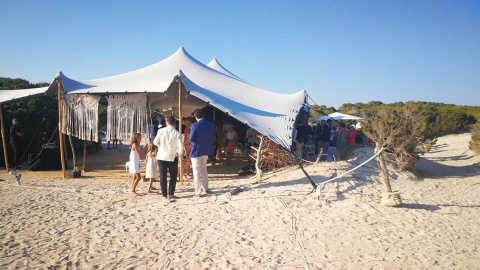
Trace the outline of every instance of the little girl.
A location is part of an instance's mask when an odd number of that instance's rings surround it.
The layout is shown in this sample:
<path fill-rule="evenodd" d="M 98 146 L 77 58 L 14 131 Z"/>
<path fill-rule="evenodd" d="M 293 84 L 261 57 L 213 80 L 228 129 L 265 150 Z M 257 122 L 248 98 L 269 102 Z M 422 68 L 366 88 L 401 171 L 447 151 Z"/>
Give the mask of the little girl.
<path fill-rule="evenodd" d="M 151 144 L 148 144 L 148 151 L 146 157 L 146 169 L 145 178 L 149 178 L 149 186 L 148 193 L 152 192 L 153 190 L 157 190 L 157 189 L 153 187 L 153 182 L 158 174 L 159 170 L 158 169 L 158 164 L 156 159 L 157 151 L 157 145 L 156 147 L 153 143 L 149 143 Z"/>
<path fill-rule="evenodd" d="M 141 178 L 140 173 L 140 155 L 142 155 L 147 145 L 140 151 L 139 149 L 141 141 L 141 134 L 139 133 L 134 133 L 132 136 L 129 148 L 131 149 L 129 165 L 129 172 L 133 175 L 131 191 L 131 194 L 135 196 L 136 196 L 140 195 L 136 193 L 136 187 Z"/>
<path fill-rule="evenodd" d="M 233 125 L 229 125 L 228 129 L 225 136 L 227 140 L 226 146 L 226 150 L 225 148 L 227 154 L 226 158 L 226 162 L 225 164 L 226 166 L 231 165 L 231 162 L 235 148 L 238 143 L 238 137 Z"/>

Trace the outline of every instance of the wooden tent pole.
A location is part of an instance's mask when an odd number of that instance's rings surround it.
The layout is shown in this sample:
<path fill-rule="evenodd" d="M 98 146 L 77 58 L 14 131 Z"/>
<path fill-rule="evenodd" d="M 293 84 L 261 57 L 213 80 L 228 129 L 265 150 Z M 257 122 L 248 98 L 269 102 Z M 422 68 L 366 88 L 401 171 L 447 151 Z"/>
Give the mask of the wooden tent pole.
<path fill-rule="evenodd" d="M 9 167 L 7 153 L 7 148 L 5 140 L 4 124 L 2 108 L 0 104 L 0 116 L 1 128 L 1 132 L 3 148 L 5 163 L 7 173 L 9 171 Z"/>
<path fill-rule="evenodd" d="M 261 151 L 263 145 L 264 139 L 264 138 L 265 137 L 261 136 L 259 145 L 256 157 L 256 161 L 255 165 L 256 171 L 257 180 L 261 180 L 263 173 L 260 167 Z"/>
<path fill-rule="evenodd" d="M 148 136 L 148 139 L 149 143 L 152 143 L 151 135 L 150 130 L 151 132 L 150 128 L 151 122 L 150 120 L 150 126 L 148 123 L 148 113 L 150 113 L 146 111 L 146 115 L 147 119 L 146 124 L 147 130 L 146 132 Z M 149 99 L 149 97 L 147 94 L 147 103 L 150 109 Z M 150 115 L 150 119 L 151 121 L 151 117 Z M 148 152 L 148 149 L 147 150 Z"/>
<path fill-rule="evenodd" d="M 178 84 L 179 98 L 179 102 L 178 107 L 179 107 L 178 111 L 179 123 L 179 131 L 181 135 L 182 133 L 182 89 L 181 84 L 182 86 L 182 81 L 180 76 L 178 76 Z M 180 173 L 179 178 L 180 176 L 180 182 L 182 186 L 183 184 L 183 175 L 184 171 L 183 164 L 183 152 L 182 154 L 179 158 L 179 163 Z"/>
<path fill-rule="evenodd" d="M 152 118 L 151 107 L 150 103 L 148 103 L 149 114 L 150 120 L 150 124 L 153 129 L 153 122 Z M 152 134 L 150 134 L 150 142 L 152 142 L 152 138 L 151 140 Z"/>
<path fill-rule="evenodd" d="M 152 118 L 151 107 L 150 103 L 148 104 L 149 110 L 150 123 L 153 127 L 153 122 Z"/>
<path fill-rule="evenodd" d="M 86 160 L 87 146 L 87 142 L 85 139 L 84 144 L 83 162 L 82 165 L 84 173 L 86 170 Z"/>
<path fill-rule="evenodd" d="M 64 150 L 64 144 L 62 130 L 62 109 L 61 105 L 62 93 L 62 87 L 60 79 L 57 79 L 58 99 L 58 115 L 59 119 L 58 121 L 59 143 L 61 159 L 61 163 L 63 176 L 64 180 L 66 177 L 65 163 Z"/>

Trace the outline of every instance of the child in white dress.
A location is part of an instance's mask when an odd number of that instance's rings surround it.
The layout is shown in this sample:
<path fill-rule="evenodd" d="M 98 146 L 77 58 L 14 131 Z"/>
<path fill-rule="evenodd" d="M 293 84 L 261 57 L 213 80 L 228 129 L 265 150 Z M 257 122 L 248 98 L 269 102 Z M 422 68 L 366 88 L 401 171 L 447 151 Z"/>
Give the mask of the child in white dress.
<path fill-rule="evenodd" d="M 158 174 L 159 173 L 157 159 L 156 160 L 157 150 L 157 146 L 156 146 L 152 143 L 151 142 L 148 146 L 148 151 L 146 157 L 146 169 L 145 178 L 149 178 L 149 186 L 148 193 L 149 193 L 157 189 L 153 187 L 153 182 Z"/>
<path fill-rule="evenodd" d="M 143 153 L 146 148 L 147 144 L 140 152 L 141 134 L 139 133 L 134 133 L 132 136 L 130 144 L 131 153 L 130 154 L 129 169 L 129 173 L 133 175 L 131 191 L 131 195 L 137 196 L 140 195 L 136 193 L 136 187 L 141 178 L 140 171 L 140 157 Z"/>

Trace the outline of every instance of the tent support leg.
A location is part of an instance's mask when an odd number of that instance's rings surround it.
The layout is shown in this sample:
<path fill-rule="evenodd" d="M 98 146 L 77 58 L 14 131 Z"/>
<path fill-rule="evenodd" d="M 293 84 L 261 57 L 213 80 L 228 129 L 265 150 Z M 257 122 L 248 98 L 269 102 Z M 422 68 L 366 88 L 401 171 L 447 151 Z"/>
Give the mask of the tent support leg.
<path fill-rule="evenodd" d="M 149 114 L 150 122 L 150 124 L 153 128 L 153 122 L 152 117 L 151 106 L 149 102 L 148 104 Z M 150 134 L 150 142 L 152 142 L 152 138 L 151 140 L 152 134 Z M 148 102 L 148 98 L 147 101 Z"/>
<path fill-rule="evenodd" d="M 146 125 L 146 129 L 147 127 L 146 133 L 148 136 L 148 142 L 152 142 L 150 130 L 151 120 L 151 113 L 150 116 L 150 124 L 149 126 L 148 119 L 148 113 L 150 112 L 146 111 L 146 115 L 144 116 L 147 118 Z M 147 96 L 147 103 L 150 109 L 149 98 L 147 94 Z M 148 152 L 148 149 L 147 150 Z"/>
<path fill-rule="evenodd" d="M 300 161 L 299 157 L 295 155 L 292 151 L 291 153 L 292 153 L 297 164 L 305 175 L 309 181 L 315 191 L 317 189 L 317 185 L 315 183 L 311 178 L 307 172 L 305 170 L 303 166 Z"/>
<path fill-rule="evenodd" d="M 60 79 L 57 79 L 58 99 L 58 113 L 59 119 L 58 123 L 59 127 L 58 129 L 59 135 L 59 145 L 61 158 L 61 162 L 63 178 L 65 179 L 66 177 L 65 164 L 64 147 L 64 143 L 62 131 L 62 109 L 61 105 L 62 93 L 62 85 Z"/>
<path fill-rule="evenodd" d="M 87 142 L 85 139 L 84 144 L 83 160 L 82 166 L 83 168 L 84 173 L 86 170 L 86 160 L 87 146 Z"/>
<path fill-rule="evenodd" d="M 0 104 L 0 116 L 1 128 L 1 132 L 3 148 L 5 163 L 6 170 L 8 173 L 9 169 L 8 159 L 7 152 L 7 148 L 5 140 L 4 124 L 2 108 Z"/>
<path fill-rule="evenodd" d="M 263 148 L 264 136 L 261 136 L 259 145 L 256 157 L 257 158 L 256 161 L 255 165 L 256 171 L 257 181 L 261 180 L 263 173 L 260 167 L 261 152 L 262 146 Z"/>
<path fill-rule="evenodd" d="M 180 76 L 178 76 L 178 90 L 179 100 L 178 109 L 179 127 L 179 131 L 181 135 L 182 133 L 182 89 L 181 84 L 182 86 L 182 81 Z M 183 176 L 184 172 L 183 163 L 183 155 L 184 154 L 180 155 L 178 162 L 179 162 L 179 166 L 180 170 L 179 175 L 181 185 L 183 185 Z"/>

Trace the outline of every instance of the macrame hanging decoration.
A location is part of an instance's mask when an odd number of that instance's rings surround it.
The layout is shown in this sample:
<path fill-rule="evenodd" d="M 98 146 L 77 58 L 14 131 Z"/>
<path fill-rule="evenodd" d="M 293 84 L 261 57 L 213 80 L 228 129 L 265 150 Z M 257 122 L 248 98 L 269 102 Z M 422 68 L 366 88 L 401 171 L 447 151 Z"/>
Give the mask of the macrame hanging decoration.
<path fill-rule="evenodd" d="M 100 96 L 84 94 L 69 94 L 63 96 L 62 103 L 62 131 L 64 134 L 73 136 L 82 140 L 91 141 L 98 141 L 98 109 Z"/>
<path fill-rule="evenodd" d="M 147 105 L 147 94 L 126 94 L 124 95 L 112 95 L 107 97 L 108 102 L 107 115 L 107 132 L 106 139 L 109 141 L 113 141 L 114 139 L 129 142 L 133 133 L 137 132 L 141 134 L 143 141 L 148 142 L 148 121 L 147 112 L 148 114 Z"/>

